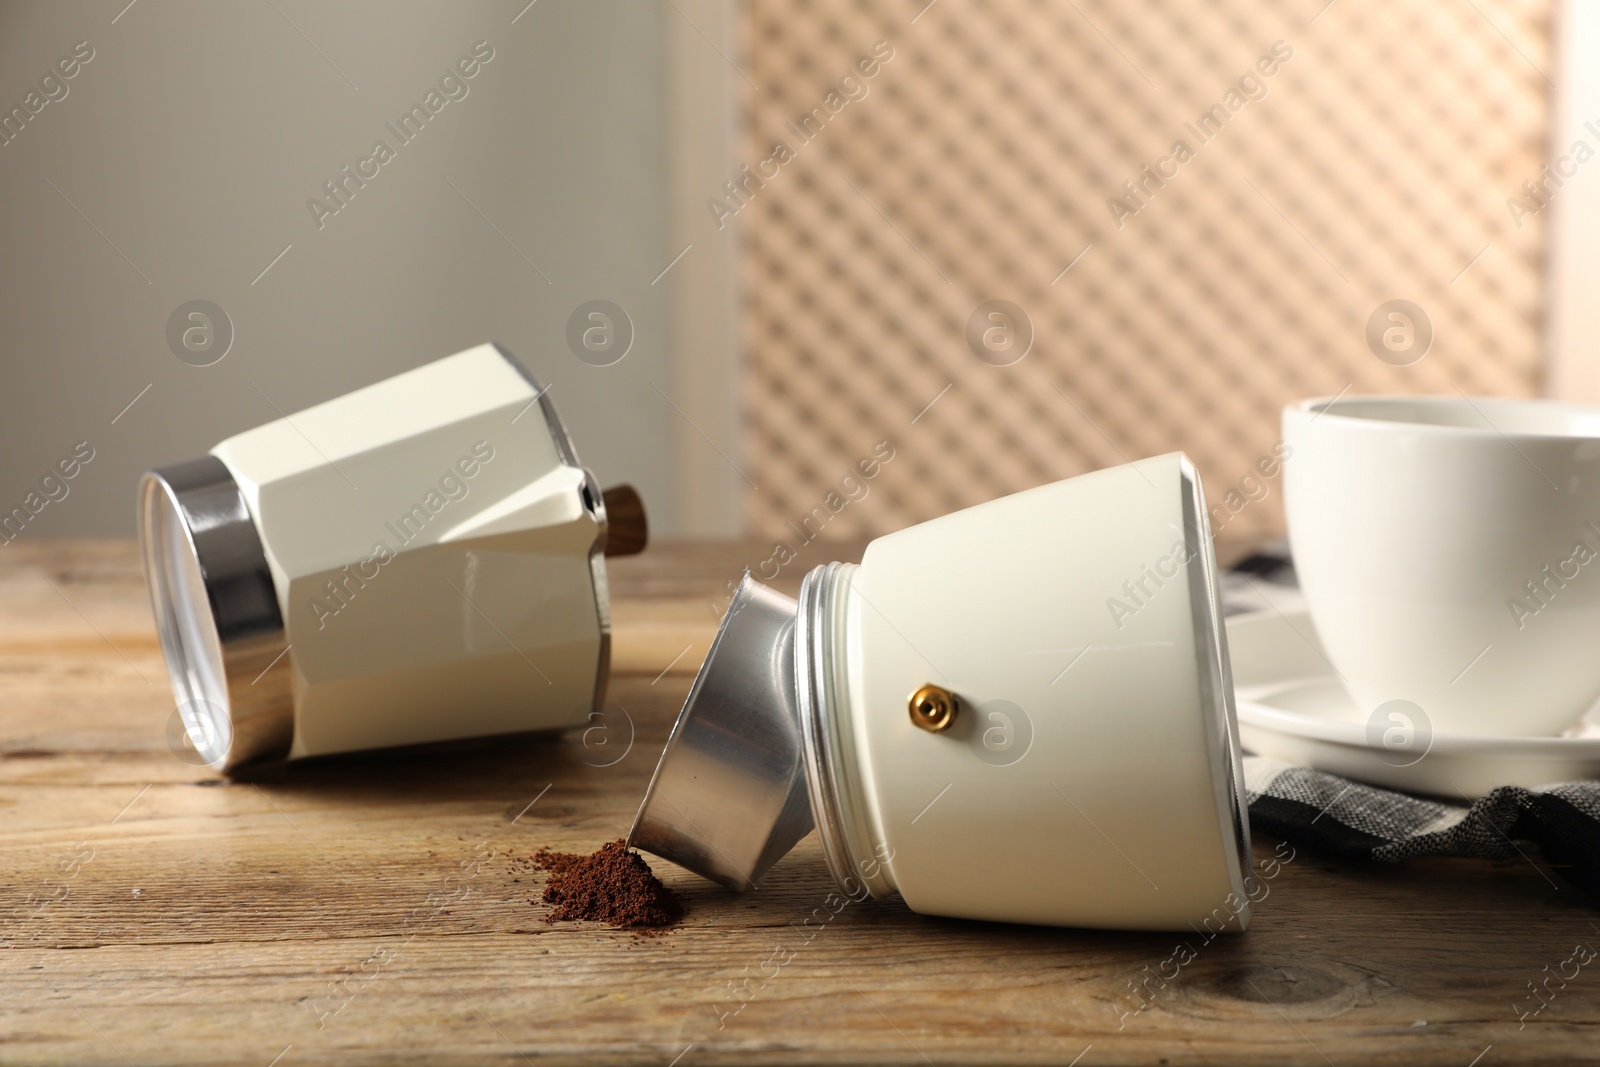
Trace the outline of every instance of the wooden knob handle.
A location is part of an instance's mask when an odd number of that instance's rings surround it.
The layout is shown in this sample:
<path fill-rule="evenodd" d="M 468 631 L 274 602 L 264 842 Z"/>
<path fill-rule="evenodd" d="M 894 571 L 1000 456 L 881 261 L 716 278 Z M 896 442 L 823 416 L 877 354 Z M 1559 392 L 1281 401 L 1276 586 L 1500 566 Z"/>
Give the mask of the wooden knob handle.
<path fill-rule="evenodd" d="M 607 514 L 608 528 L 604 552 L 605 556 L 625 556 L 642 552 L 648 544 L 648 525 L 644 504 L 637 490 L 630 485 L 622 484 L 603 490 L 602 495 Z"/>

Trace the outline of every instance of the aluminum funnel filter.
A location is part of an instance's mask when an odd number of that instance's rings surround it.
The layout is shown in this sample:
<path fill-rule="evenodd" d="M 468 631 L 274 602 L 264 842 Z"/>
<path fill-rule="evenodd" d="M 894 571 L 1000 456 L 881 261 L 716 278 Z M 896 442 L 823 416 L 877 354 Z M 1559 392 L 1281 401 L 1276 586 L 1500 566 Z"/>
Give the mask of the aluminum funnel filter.
<path fill-rule="evenodd" d="M 627 842 L 736 890 L 755 888 L 757 880 L 814 827 L 803 765 L 794 671 L 795 601 L 754 581 L 747 573 L 739 586 L 671 734 Z"/>

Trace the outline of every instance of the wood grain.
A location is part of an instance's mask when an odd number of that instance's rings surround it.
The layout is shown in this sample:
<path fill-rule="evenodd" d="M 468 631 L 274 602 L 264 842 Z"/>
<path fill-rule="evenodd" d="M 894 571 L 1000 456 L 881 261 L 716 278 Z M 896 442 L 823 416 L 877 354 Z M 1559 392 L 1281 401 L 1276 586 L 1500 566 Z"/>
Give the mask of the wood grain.
<path fill-rule="evenodd" d="M 1248 934 L 1216 940 L 992 925 L 920 917 L 894 902 L 836 905 L 814 841 L 806 841 L 747 895 L 733 895 L 658 861 L 658 872 L 688 898 L 688 921 L 660 939 L 543 921 L 538 880 L 508 861 L 544 846 L 586 851 L 625 832 L 715 619 L 704 602 L 764 554 L 758 545 L 663 546 L 611 564 L 618 600 L 614 709 L 598 731 L 453 744 L 272 767 L 227 782 L 172 755 L 163 734 L 172 709 L 132 547 L 124 543 L 15 544 L 0 553 L 0 1051 L 0 1061 L 23 1063 L 555 1063 L 682 1064 L 770 1062 L 997 1063 L 1409 1063 L 1592 1062 L 1599 1057 L 1600 974 L 1585 969 L 1519 1030 L 1516 1006 L 1582 942 L 1600 945 L 1594 908 L 1535 865 L 1433 862 L 1393 868 L 1337 863 L 1300 850 L 1273 880 Z M 1181 939 L 1198 953 L 1137 1015 L 1133 989 L 1164 967 Z M 817 546 L 807 552 L 851 558 L 860 548 Z M 779 584 L 796 583 L 809 559 L 788 567 Z M 1257 840 L 1258 860 L 1271 858 L 1275 841 Z"/>

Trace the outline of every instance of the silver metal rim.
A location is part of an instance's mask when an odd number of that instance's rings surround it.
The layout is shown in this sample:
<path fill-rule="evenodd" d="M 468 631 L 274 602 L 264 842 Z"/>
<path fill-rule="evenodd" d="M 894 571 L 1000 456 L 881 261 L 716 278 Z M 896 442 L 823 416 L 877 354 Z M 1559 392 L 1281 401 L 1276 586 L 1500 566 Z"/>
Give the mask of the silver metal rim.
<path fill-rule="evenodd" d="M 209 455 L 146 473 L 139 488 L 138 526 L 157 631 L 180 714 L 203 703 L 223 717 L 215 726 L 226 731 L 218 752 L 204 748 L 189 715 L 184 723 L 197 749 L 217 768 L 227 771 L 250 761 L 286 755 L 293 738 L 293 703 L 285 630 L 265 552 L 242 492 L 224 462 Z M 189 554 L 198 567 L 209 611 L 209 625 L 223 669 L 225 705 L 218 708 L 199 684 L 181 628 L 158 526 L 157 508 L 170 506 Z"/>
<path fill-rule="evenodd" d="M 1217 811 L 1224 828 L 1224 839 L 1234 891 L 1245 901 L 1252 869 L 1252 854 L 1231 668 L 1220 601 L 1217 595 L 1217 566 L 1198 472 L 1186 456 L 1180 456 L 1184 534 L 1191 561 L 1200 565 L 1187 567 L 1201 701 Z"/>
<path fill-rule="evenodd" d="M 864 805 L 846 801 L 859 792 L 855 772 L 853 739 L 849 736 L 847 699 L 837 686 L 846 665 L 839 661 L 840 609 L 839 594 L 859 565 L 834 562 L 812 569 L 801 584 L 794 646 L 797 705 L 803 740 L 804 764 L 812 813 L 826 865 L 837 887 L 854 897 L 862 884 L 875 899 L 890 895 L 893 890 L 881 873 L 870 878 L 857 870 L 852 843 L 860 835 L 846 808 L 859 814 Z"/>

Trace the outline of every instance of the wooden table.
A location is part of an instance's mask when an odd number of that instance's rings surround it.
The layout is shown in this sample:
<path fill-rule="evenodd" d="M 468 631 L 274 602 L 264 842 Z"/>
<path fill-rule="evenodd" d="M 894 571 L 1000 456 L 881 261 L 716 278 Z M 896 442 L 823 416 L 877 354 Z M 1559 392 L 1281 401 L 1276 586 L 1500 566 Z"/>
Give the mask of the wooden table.
<path fill-rule="evenodd" d="M 512 861 L 542 846 L 585 851 L 624 834 L 716 621 L 706 601 L 766 553 L 757 546 L 662 546 L 614 565 L 617 627 L 612 729 L 551 739 L 502 739 L 277 767 L 231 782 L 173 756 L 165 736 L 173 709 L 131 544 L 18 542 L 0 550 L 0 946 L 0 1061 L 40 1063 L 537 1063 L 584 1060 L 653 1065 L 764 1062 L 1312 1063 L 1558 1063 L 1600 1060 L 1600 965 L 1584 969 L 1519 1028 L 1530 985 L 1556 973 L 1578 942 L 1600 946 L 1600 910 L 1532 863 L 1427 862 L 1396 868 L 1334 863 L 1301 849 L 1273 880 L 1248 934 L 1213 941 L 1139 1014 L 1131 989 L 1170 960 L 1178 937 L 1017 927 L 919 917 L 895 902 L 853 904 L 803 929 L 831 891 L 814 839 L 800 845 L 750 895 L 733 895 L 659 861 L 657 871 L 689 900 L 688 921 L 659 939 L 543 921 L 538 879 Z M 783 574 L 790 593 L 808 565 L 834 553 L 813 549 Z M 1257 860 L 1271 858 L 1275 842 L 1256 837 Z"/>

